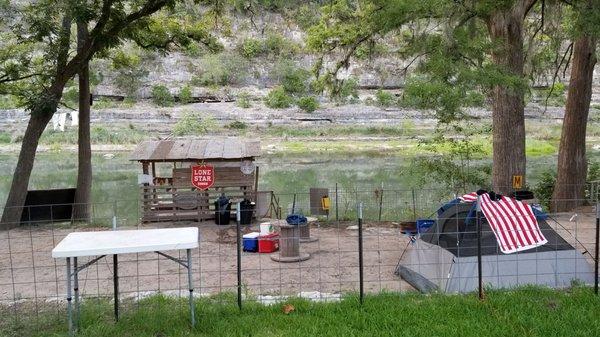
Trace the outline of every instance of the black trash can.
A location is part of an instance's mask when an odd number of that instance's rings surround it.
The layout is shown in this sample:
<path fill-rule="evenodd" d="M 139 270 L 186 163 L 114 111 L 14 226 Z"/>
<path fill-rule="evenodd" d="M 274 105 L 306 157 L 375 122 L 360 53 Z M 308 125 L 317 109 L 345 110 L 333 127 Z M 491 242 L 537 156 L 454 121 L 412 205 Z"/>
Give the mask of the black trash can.
<path fill-rule="evenodd" d="M 240 224 L 243 225 L 247 225 L 251 224 L 253 214 L 255 206 L 255 203 L 250 201 L 249 199 L 244 199 L 240 204 Z"/>
<path fill-rule="evenodd" d="M 231 203 L 226 196 L 222 195 L 215 202 L 215 221 L 217 225 L 228 225 L 230 221 L 231 215 Z"/>

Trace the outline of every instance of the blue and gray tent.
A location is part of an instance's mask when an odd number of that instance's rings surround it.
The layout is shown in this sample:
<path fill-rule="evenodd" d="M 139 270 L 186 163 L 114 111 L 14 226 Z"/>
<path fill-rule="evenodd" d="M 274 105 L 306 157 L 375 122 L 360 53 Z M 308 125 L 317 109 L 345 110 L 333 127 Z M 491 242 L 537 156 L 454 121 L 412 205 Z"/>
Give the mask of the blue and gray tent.
<path fill-rule="evenodd" d="M 410 243 L 400 259 L 395 273 L 421 292 L 437 291 L 454 293 L 475 291 L 478 286 L 477 261 L 477 221 L 474 203 L 461 203 L 458 198 L 439 208 L 437 218 L 433 225 Z M 489 225 L 482 214 L 479 220 L 482 227 L 482 250 L 483 280 L 485 285 L 492 288 L 509 288 L 525 285 L 541 285 L 560 288 L 569 286 L 575 281 L 593 284 L 594 272 L 589 254 L 578 251 L 549 225 L 547 215 L 537 209 L 536 215 L 540 229 L 548 241 L 546 244 L 529 250 L 511 254 L 503 254 Z"/>

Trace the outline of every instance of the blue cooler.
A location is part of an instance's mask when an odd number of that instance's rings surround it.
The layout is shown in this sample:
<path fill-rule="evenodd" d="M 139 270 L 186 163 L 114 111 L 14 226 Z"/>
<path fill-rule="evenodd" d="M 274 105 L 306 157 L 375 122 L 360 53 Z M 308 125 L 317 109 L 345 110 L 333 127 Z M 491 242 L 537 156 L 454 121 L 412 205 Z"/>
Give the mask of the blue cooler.
<path fill-rule="evenodd" d="M 243 235 L 243 251 L 250 252 L 257 252 L 258 250 L 258 238 L 260 233 L 256 232 L 254 232 Z"/>

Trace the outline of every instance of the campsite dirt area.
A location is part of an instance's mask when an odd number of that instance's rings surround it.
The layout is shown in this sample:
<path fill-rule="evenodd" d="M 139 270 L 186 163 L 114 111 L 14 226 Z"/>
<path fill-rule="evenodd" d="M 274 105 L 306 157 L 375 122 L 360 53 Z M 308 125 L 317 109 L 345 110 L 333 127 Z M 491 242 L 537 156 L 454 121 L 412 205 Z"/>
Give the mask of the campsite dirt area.
<path fill-rule="evenodd" d="M 311 237 L 318 240 L 300 244 L 300 252 L 310 254 L 310 259 L 301 262 L 283 263 L 272 261 L 271 256 L 280 253 L 264 254 L 243 252 L 241 262 L 243 293 L 249 296 L 294 295 L 310 293 L 319 296 L 335 295 L 358 290 L 359 271 L 358 232 L 354 223 L 340 223 L 331 224 L 311 224 Z M 0 302 L 4 303 L 32 299 L 48 301 L 63 300 L 66 292 L 66 267 L 64 259 L 51 259 L 51 249 L 69 233 L 75 231 L 108 230 L 107 228 L 64 228 L 41 226 L 28 228 L 20 228 L 0 232 Z M 227 291 L 234 292 L 237 288 L 236 226 L 218 226 L 211 223 L 189 224 L 140 225 L 139 228 L 147 228 L 185 226 L 198 226 L 200 233 L 200 247 L 194 250 L 192 255 L 195 292 L 199 296 Z M 125 297 L 144 296 L 158 292 L 187 296 L 187 270 L 178 264 L 155 253 L 119 255 L 119 281 L 121 294 Z M 366 224 L 364 231 L 364 270 L 365 290 L 369 292 L 413 290 L 410 286 L 394 274 L 396 264 L 409 243 L 409 238 L 401 234 L 399 229 L 389 225 L 377 226 Z M 111 296 L 113 291 L 112 258 L 108 255 L 79 273 L 79 288 L 83 296 Z M 185 260 L 185 251 L 171 251 L 166 253 Z M 258 231 L 258 225 L 243 227 L 243 233 Z M 85 257 L 78 260 L 80 266 L 93 258 Z"/>

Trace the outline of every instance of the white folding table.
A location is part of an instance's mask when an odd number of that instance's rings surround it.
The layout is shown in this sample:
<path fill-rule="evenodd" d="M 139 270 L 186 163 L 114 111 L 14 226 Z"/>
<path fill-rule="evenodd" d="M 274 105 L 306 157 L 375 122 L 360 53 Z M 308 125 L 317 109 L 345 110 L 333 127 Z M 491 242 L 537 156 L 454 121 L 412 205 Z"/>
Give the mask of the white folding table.
<path fill-rule="evenodd" d="M 67 270 L 67 307 L 69 332 L 73 334 L 72 296 L 73 289 L 75 297 L 75 309 L 79 320 L 79 296 L 78 273 L 97 262 L 107 255 L 113 255 L 114 312 L 116 321 L 118 320 L 119 312 L 118 298 L 119 294 L 118 269 L 118 254 L 155 252 L 187 268 L 188 274 L 190 317 L 192 326 L 195 325 L 193 294 L 192 261 L 191 250 L 198 247 L 198 228 L 194 227 L 180 228 L 111 231 L 74 232 L 67 235 L 52 251 L 52 258 L 65 258 Z M 162 252 L 172 250 L 183 250 L 187 250 L 187 260 L 179 259 Z M 77 257 L 97 256 L 79 267 L 77 263 Z M 73 267 L 70 266 L 73 259 Z"/>

